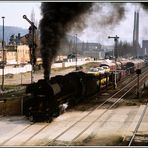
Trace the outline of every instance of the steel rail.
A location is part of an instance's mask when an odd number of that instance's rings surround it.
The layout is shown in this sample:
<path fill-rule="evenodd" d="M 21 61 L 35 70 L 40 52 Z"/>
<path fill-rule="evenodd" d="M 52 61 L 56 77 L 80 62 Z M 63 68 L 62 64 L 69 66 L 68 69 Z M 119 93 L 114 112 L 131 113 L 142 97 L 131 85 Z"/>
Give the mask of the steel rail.
<path fill-rule="evenodd" d="M 130 86 L 130 84 L 135 82 L 136 80 L 135 79 L 129 83 L 120 90 L 114 94 L 106 100 L 101 104 L 95 108 L 91 111 L 89 112 L 77 121 L 65 130 L 57 136 L 51 141 L 48 143 L 52 143 L 66 132 L 69 130 L 78 123 L 84 119 L 90 114 L 101 107 L 106 103 L 109 101 L 119 93 L 126 88 L 128 87 L 126 86 Z M 129 88 L 127 92 L 128 92 L 136 86 L 136 84 L 133 85 L 133 86 Z M 119 100 L 120 100 L 128 93 L 126 93 L 120 97 L 117 102 L 119 102 Z M 146 71 L 142 74 L 142 75 L 146 74 L 148 70 Z M 114 105 L 111 105 L 111 108 L 116 104 L 115 102 Z M 142 77 L 141 75 L 140 78 Z M 100 119 L 100 116 L 99 117 Z"/>
<path fill-rule="evenodd" d="M 70 146 L 72 143 L 74 141 L 82 134 L 91 126 L 101 117 L 110 109 L 114 106 L 120 101 L 121 101 L 124 96 L 133 89 L 136 85 L 137 84 L 134 85 L 129 89 L 119 98 L 110 106 L 108 107 L 110 108 L 108 108 L 99 116 L 93 121 L 80 133 L 74 138 L 68 146 Z M 140 80 L 142 81 L 147 75 L 146 75 Z"/>
<path fill-rule="evenodd" d="M 32 123 L 30 124 L 20 131 L 8 139 L 6 139 L 3 143 L 2 141 L 1 145 L 5 145 L 5 143 L 6 143 L 20 134 L 26 130 L 33 125 L 35 125 L 35 123 Z M 24 144 L 36 135 L 44 129 L 50 124 L 46 123 L 46 125 L 41 128 L 41 129 L 37 131 L 30 137 L 24 142 L 20 145 L 23 145 Z"/>
<path fill-rule="evenodd" d="M 133 142 L 137 132 L 138 132 L 138 130 L 142 121 L 146 111 L 148 107 L 148 99 L 145 107 L 140 117 L 140 119 L 139 119 L 135 129 L 133 132 L 133 134 L 129 142 L 128 146 L 131 146 L 132 142 Z"/>

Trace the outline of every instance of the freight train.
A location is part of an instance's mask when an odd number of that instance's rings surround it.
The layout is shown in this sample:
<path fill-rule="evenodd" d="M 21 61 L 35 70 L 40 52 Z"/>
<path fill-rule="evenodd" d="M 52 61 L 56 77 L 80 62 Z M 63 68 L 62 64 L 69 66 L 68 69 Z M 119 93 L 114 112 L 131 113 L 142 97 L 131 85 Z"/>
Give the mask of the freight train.
<path fill-rule="evenodd" d="M 62 107 L 66 104 L 68 107 L 72 107 L 72 106 L 77 104 L 95 94 L 105 87 L 106 87 L 110 84 L 114 84 L 114 71 L 103 74 L 98 75 L 90 74 L 79 71 L 80 72 L 72 72 L 65 75 L 64 76 L 60 75 L 53 77 L 49 80 L 42 79 L 35 83 L 29 84 L 26 88 L 26 96 L 24 99 L 23 107 L 23 111 L 24 115 L 28 117 L 31 120 L 36 122 L 37 121 L 52 121 L 53 118 L 59 116 L 61 112 Z M 125 70 L 127 72 L 130 68 L 130 72 L 133 73 L 134 70 L 135 72 L 135 64 L 130 64 L 128 60 L 124 65 L 122 64 L 123 69 L 121 71 L 117 71 L 117 81 L 118 81 L 122 78 L 122 74 L 121 72 Z M 144 67 L 143 61 L 142 63 L 138 64 L 140 68 Z"/>
<path fill-rule="evenodd" d="M 26 115 L 30 119 L 35 121 L 42 120 L 51 120 L 51 118 L 59 116 L 60 112 L 60 109 L 61 105 L 66 103 L 70 107 L 77 104 L 90 96 L 91 96 L 97 93 L 101 88 L 101 82 L 103 87 L 105 84 L 109 83 L 109 73 L 104 75 L 96 76 L 92 74 L 88 74 L 83 72 L 72 72 L 70 73 L 69 73 L 64 76 L 60 75 L 53 77 L 49 80 L 43 80 L 45 79 L 38 80 L 38 82 L 30 84 L 26 87 L 26 92 L 27 96 L 24 99 L 24 105 L 23 109 L 24 115 Z"/>

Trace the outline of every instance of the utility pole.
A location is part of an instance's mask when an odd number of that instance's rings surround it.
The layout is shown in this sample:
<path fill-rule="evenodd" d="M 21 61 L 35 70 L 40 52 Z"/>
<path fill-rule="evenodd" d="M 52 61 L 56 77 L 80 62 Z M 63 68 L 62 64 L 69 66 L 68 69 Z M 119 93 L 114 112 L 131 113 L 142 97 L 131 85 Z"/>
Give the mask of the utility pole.
<path fill-rule="evenodd" d="M 117 35 L 114 37 L 108 36 L 109 39 L 112 38 L 114 39 L 115 45 L 114 49 L 115 61 L 115 74 L 114 87 L 116 90 L 117 86 L 117 80 L 116 76 L 117 66 L 117 62 L 116 64 L 118 56 L 117 51 L 117 45 L 119 37 Z"/>
<path fill-rule="evenodd" d="M 23 14 L 23 18 L 27 20 L 31 25 L 29 28 L 29 33 L 31 36 L 31 41 L 29 46 L 30 50 L 30 61 L 32 66 L 31 75 L 31 83 L 35 82 L 34 81 L 34 79 L 33 75 L 36 61 L 35 54 L 35 50 L 36 46 L 35 41 L 35 29 L 37 29 L 37 28 L 34 24 L 34 22 L 30 21 L 25 14 L 24 16 Z"/>
<path fill-rule="evenodd" d="M 75 36 L 76 42 L 75 48 L 76 56 L 75 54 L 76 58 L 76 65 L 75 69 L 77 70 L 77 33 Z"/>
<path fill-rule="evenodd" d="M 3 62 L 2 69 L 2 82 L 1 88 L 2 92 L 4 89 L 4 69 L 5 65 L 4 67 L 5 63 L 5 58 L 4 45 L 4 17 L 5 19 L 4 15 L 2 18 L 3 22 L 3 33 L 2 46 L 2 52 L 3 50 L 2 54 L 3 52 L 2 61 Z"/>

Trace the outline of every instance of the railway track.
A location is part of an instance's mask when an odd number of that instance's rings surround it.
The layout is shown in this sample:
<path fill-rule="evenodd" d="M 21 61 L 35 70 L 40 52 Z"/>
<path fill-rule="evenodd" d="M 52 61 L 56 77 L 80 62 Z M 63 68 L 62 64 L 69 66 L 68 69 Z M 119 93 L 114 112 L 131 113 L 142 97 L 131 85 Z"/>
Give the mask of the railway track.
<path fill-rule="evenodd" d="M 129 146 L 131 146 L 134 141 L 134 140 L 137 136 L 141 136 L 138 134 L 138 130 L 143 120 L 145 114 L 148 107 L 148 99 L 147 102 L 140 117 L 135 128 L 133 132 L 133 134 L 130 139 L 128 145 Z"/>
<path fill-rule="evenodd" d="M 122 79 L 118 82 L 117 83 L 117 84 L 120 88 L 120 84 L 125 82 L 129 83 L 127 82 L 134 80 L 137 76 L 137 74 L 135 73 L 131 75 L 129 75 L 127 76 Z M 145 66 L 142 70 L 142 73 L 145 73 L 148 69 L 147 65 L 146 68 Z M 130 81 L 127 81 L 128 80 Z M 122 88 L 122 85 L 121 86 Z"/>
<path fill-rule="evenodd" d="M 108 111 L 115 106 L 118 102 L 122 101 L 124 96 L 130 92 L 130 91 L 134 89 L 136 85 L 135 83 L 137 80 L 133 79 L 135 80 L 133 80 L 121 89 L 106 100 L 101 104 L 99 105 L 91 111 L 89 112 L 81 118 L 75 122 L 54 138 L 50 141 L 47 141 L 49 142 L 45 145 L 51 145 L 55 143 L 58 138 L 65 134 L 67 131 L 71 129 L 81 121 L 87 117 L 92 113 L 98 109 L 102 107 L 104 107 L 105 110 L 83 130 L 72 140 L 68 146 L 72 145 L 73 142 L 82 134 L 90 127 L 100 118 Z M 29 125 L 28 126 L 18 133 L 14 135 L 8 139 L 3 142 L 2 145 L 6 145 L 4 144 L 6 143 L 17 136 L 21 133 L 26 130 L 30 127 L 36 123 L 33 123 Z M 24 144 L 29 140 L 32 138 L 48 126 L 48 123 L 46 124 L 41 129 L 37 131 L 22 144 Z M 140 81 L 141 81 L 148 75 L 146 75 L 148 71 L 148 70 L 147 70 L 142 73 L 140 77 Z M 125 93 L 125 89 L 129 89 L 126 91 Z M 112 102 L 112 104 L 109 103 Z M 107 104 L 108 103 L 110 104 Z"/>
<path fill-rule="evenodd" d="M 60 134 L 51 141 L 50 142 L 49 141 L 50 145 L 54 144 L 55 141 L 65 133 L 72 128 L 77 124 L 84 119 L 93 112 L 101 107 L 105 105 L 105 109 L 107 109 L 93 121 L 80 133 L 74 138 L 68 146 L 69 146 L 82 134 L 90 127 L 100 118 L 110 109 L 114 107 L 117 103 L 121 101 L 125 95 L 129 93 L 132 89 L 134 89 L 136 85 L 135 82 L 136 81 L 138 80 L 133 80 L 120 90 L 110 97 L 108 99 L 98 106 L 93 110 L 89 112 L 84 116 L 72 125 Z M 141 81 L 148 75 L 144 75 L 147 74 L 148 70 L 146 70 L 140 77 L 140 81 Z M 112 100 L 113 98 L 114 100 L 111 105 L 107 105 L 106 107 L 106 103 L 107 103 Z M 128 89 L 125 93 L 125 88 L 126 90 L 128 87 Z"/>

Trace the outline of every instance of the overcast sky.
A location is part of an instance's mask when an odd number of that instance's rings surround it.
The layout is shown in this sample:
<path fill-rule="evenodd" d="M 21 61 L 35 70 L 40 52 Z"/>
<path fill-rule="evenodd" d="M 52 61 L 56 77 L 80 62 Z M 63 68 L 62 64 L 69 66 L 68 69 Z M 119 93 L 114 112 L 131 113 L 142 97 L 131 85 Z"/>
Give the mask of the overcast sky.
<path fill-rule="evenodd" d="M 132 42 L 133 36 L 134 11 L 137 9 L 141 10 L 140 11 L 140 20 L 139 24 L 140 36 L 140 44 L 143 39 L 148 39 L 148 10 L 147 12 L 145 11 L 134 3 L 129 3 L 125 5 L 125 16 L 119 21 L 113 25 L 98 25 L 98 20 L 101 22 L 106 17 L 111 14 L 110 13 L 109 8 L 111 6 L 102 6 L 101 4 L 102 10 L 102 11 L 96 12 L 91 14 L 91 16 L 86 18 L 86 24 L 87 24 L 84 29 L 80 32 L 76 30 L 70 31 L 71 35 L 79 34 L 78 35 L 78 37 L 82 40 L 86 42 L 88 41 L 105 43 L 106 44 L 112 44 L 113 40 L 106 38 L 109 36 L 113 36 L 117 35 L 121 38 L 120 39 L 125 41 Z M 39 2 L 12 2 L 8 1 L 10 2 L 0 2 L 0 12 L 1 16 L 5 16 L 5 25 L 8 26 L 16 26 L 28 29 L 30 25 L 27 21 L 22 18 L 23 15 L 27 15 L 28 18 L 30 18 L 32 10 L 34 9 L 36 19 L 40 22 L 41 16 L 40 12 L 41 13 L 40 9 L 41 3 Z M 1 18 L 0 25 L 2 25 L 2 20 Z"/>
<path fill-rule="evenodd" d="M 14 2 L 8 1 L 10 2 L 0 2 L 0 14 L 1 16 L 5 16 L 5 25 L 8 26 L 16 26 L 24 28 L 28 28 L 30 25 L 27 21 L 22 18 L 23 15 L 27 15 L 27 16 L 30 20 L 31 13 L 34 8 L 34 10 L 36 19 L 39 21 L 41 18 L 40 11 L 40 7 L 41 3 L 39 2 Z M 0 22 L 1 26 L 2 24 L 2 19 Z"/>

